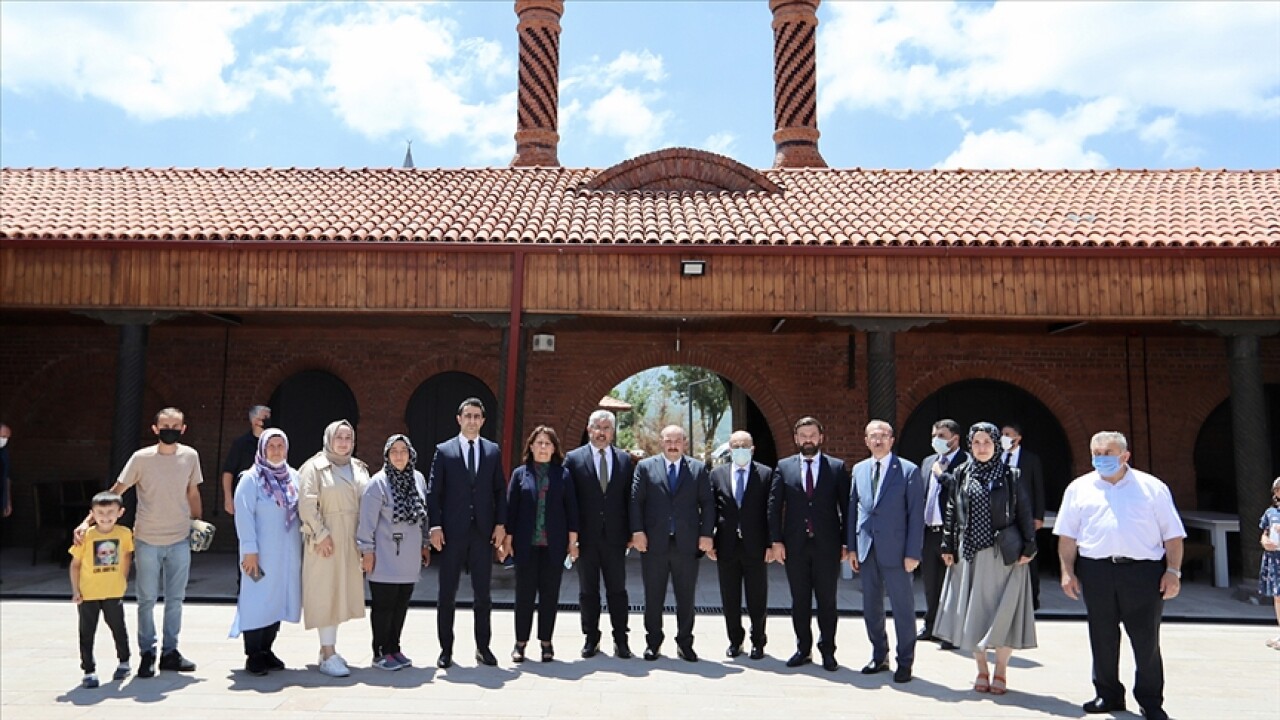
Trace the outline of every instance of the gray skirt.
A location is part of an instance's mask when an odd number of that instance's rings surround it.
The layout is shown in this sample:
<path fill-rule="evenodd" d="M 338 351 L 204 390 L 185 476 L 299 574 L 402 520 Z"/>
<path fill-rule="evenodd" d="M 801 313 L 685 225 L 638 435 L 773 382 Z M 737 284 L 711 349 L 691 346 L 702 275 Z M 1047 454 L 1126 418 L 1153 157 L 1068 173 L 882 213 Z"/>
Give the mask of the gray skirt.
<path fill-rule="evenodd" d="M 1005 565 L 997 546 L 977 552 L 972 561 L 954 562 L 946 571 L 935 635 L 969 652 L 1003 647 L 1026 649 L 1037 647 L 1032 594 L 1029 579 L 1029 566 L 1024 564 Z"/>

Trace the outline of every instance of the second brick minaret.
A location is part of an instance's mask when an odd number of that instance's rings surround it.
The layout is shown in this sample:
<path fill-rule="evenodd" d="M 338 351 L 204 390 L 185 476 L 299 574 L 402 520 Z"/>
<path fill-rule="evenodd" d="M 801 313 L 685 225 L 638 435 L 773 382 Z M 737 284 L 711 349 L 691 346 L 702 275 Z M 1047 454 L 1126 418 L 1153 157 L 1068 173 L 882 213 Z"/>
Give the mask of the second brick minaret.
<path fill-rule="evenodd" d="M 519 37 L 516 150 L 511 166 L 558 166 L 558 103 L 560 19 L 564 8 L 563 0 L 515 0 L 515 11 L 518 17 L 517 33 Z"/>
<path fill-rule="evenodd" d="M 816 29 L 818 22 L 816 12 L 821 0 L 769 0 L 773 16 L 772 26 L 774 33 L 775 131 L 773 136 L 776 150 L 774 167 L 827 167 L 818 149 L 818 138 L 816 100 Z"/>

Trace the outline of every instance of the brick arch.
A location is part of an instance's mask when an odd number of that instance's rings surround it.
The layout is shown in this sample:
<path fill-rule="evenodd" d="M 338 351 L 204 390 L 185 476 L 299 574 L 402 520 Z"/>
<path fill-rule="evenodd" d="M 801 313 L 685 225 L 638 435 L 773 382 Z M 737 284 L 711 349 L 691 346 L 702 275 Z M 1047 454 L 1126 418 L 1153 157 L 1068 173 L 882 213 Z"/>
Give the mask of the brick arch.
<path fill-rule="evenodd" d="M 295 356 L 285 359 L 266 369 L 258 375 L 259 379 L 254 391 L 253 398 L 269 398 L 279 386 L 287 379 L 298 373 L 310 370 L 318 370 L 330 373 L 346 384 L 356 398 L 358 408 L 362 404 L 360 400 L 359 383 L 353 383 L 351 379 L 361 377 L 356 368 L 336 355 L 311 352 L 300 352 Z"/>
<path fill-rule="evenodd" d="M 13 400 L 9 414 L 5 421 L 18 427 L 30 426 L 29 419 L 42 411 L 41 407 L 45 394 L 44 390 L 61 377 L 83 377 L 105 372 L 113 376 L 116 360 L 116 354 L 112 352 L 100 351 L 85 353 L 71 353 L 48 362 L 21 382 Z M 82 431 L 92 431 L 81 427 Z M 110 434 L 109 426 L 106 432 Z"/>
<path fill-rule="evenodd" d="M 1225 390 L 1210 393 L 1208 388 L 1202 387 L 1188 398 L 1183 398 L 1188 401 L 1175 435 L 1173 466 L 1178 467 L 1192 468 L 1191 483 L 1187 488 L 1193 493 L 1197 492 L 1198 479 L 1194 472 L 1194 456 L 1197 439 L 1209 416 L 1220 405 L 1230 399 L 1231 395 L 1229 381 Z M 1263 373 L 1264 393 L 1266 385 L 1280 384 L 1280 371 L 1268 373 L 1265 367 Z M 1181 495 L 1176 498 L 1181 506 L 1185 500 L 1194 500 L 1194 494 L 1189 498 Z M 1273 435 L 1276 429 L 1272 427 Z"/>
<path fill-rule="evenodd" d="M 690 365 L 704 368 L 723 376 L 742 389 L 752 400 L 764 415 L 778 448 L 782 448 L 790 436 L 791 420 L 787 416 L 784 408 L 761 375 L 753 369 L 728 355 L 696 348 L 678 352 L 673 349 L 653 348 L 646 352 L 628 356 L 624 361 L 610 365 L 608 375 L 597 375 L 580 391 L 566 413 L 568 421 L 563 427 L 578 432 L 586 428 L 588 417 L 598 406 L 599 400 L 613 390 L 619 383 L 640 372 L 657 366 L 674 365 Z"/>
<path fill-rule="evenodd" d="M 447 372 L 464 372 L 484 382 L 501 402 L 498 379 L 501 374 L 497 361 L 487 356 L 481 357 L 459 353 L 453 353 L 427 358 L 417 363 L 397 380 L 391 393 L 397 399 L 402 416 L 413 394 L 421 385 L 437 375 Z"/>
<path fill-rule="evenodd" d="M 1050 411 L 1062 426 L 1073 452 L 1079 452 L 1081 448 L 1087 448 L 1092 434 L 1060 389 L 1039 377 L 1013 369 L 1007 366 L 990 363 L 969 363 L 951 367 L 942 368 L 918 378 L 903 392 L 898 393 L 898 417 L 907 418 L 927 398 L 947 386 L 961 381 L 986 379 L 1008 383 L 1032 395 Z"/>
<path fill-rule="evenodd" d="M 585 189 L 599 191 L 730 191 L 739 192 L 754 191 L 774 193 L 781 192 L 781 188 L 759 172 L 726 156 L 706 151 L 689 148 L 669 148 L 634 157 L 600 172 L 586 184 Z"/>

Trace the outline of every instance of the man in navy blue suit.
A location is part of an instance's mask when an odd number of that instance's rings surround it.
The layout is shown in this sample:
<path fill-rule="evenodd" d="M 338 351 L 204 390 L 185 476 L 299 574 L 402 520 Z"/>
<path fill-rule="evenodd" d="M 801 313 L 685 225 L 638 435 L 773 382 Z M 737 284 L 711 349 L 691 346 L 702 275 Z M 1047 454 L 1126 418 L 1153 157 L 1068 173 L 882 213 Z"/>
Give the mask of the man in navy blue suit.
<path fill-rule="evenodd" d="M 469 569 L 474 597 L 473 611 L 477 662 L 494 667 L 498 663 L 490 648 L 491 631 L 490 616 L 491 607 L 490 584 L 493 548 L 501 548 L 505 538 L 506 506 L 505 477 L 498 445 L 479 436 L 486 417 L 483 404 L 478 398 L 468 398 L 459 405 L 457 419 L 461 434 L 438 445 L 432 461 L 427 487 L 427 502 L 430 544 L 440 556 L 437 626 L 441 652 L 436 665 L 442 669 L 452 666 L 456 593 L 464 566 Z"/>
<path fill-rule="evenodd" d="M 565 465 L 574 481 L 579 511 L 579 539 L 580 553 L 577 564 L 580 587 L 579 599 L 582 630 L 586 638 L 581 656 L 588 659 L 599 653 L 601 601 L 600 585 L 603 578 L 612 629 L 615 656 L 624 659 L 632 657 L 628 639 L 629 600 L 626 585 L 626 553 L 631 541 L 629 506 L 634 469 L 630 455 L 614 446 L 615 415 L 607 410 L 597 410 L 590 415 L 587 428 L 589 443 L 566 454 Z"/>
<path fill-rule="evenodd" d="M 837 623 L 836 597 L 841 565 L 846 553 L 845 523 L 849 496 L 849 478 L 844 461 L 821 452 L 825 437 L 822 424 L 814 417 L 803 417 L 794 426 L 794 439 L 799 454 L 780 460 L 772 476 L 768 513 L 774 560 L 784 564 L 792 597 L 792 620 L 797 642 L 797 650 L 786 663 L 788 667 L 799 667 L 812 661 L 812 606 L 816 599 L 819 634 L 818 646 L 824 669 L 833 672 L 838 669 L 835 653 L 835 635 Z"/>
<path fill-rule="evenodd" d="M 693 648 L 694 600 L 699 560 L 701 553 L 712 552 L 716 512 L 708 472 L 703 462 L 685 455 L 686 435 L 681 427 L 672 425 L 662 429 L 661 436 L 663 454 L 638 462 L 632 487 L 630 509 L 633 546 L 642 554 L 642 573 L 645 596 L 646 661 L 657 660 L 663 640 L 663 609 L 669 578 L 675 594 L 677 621 L 677 655 L 686 661 L 695 662 L 698 658 Z"/>
<path fill-rule="evenodd" d="M 861 576 L 865 624 L 873 652 L 872 660 L 861 670 L 864 675 L 888 670 L 888 643 L 885 628 L 884 595 L 888 590 L 896 630 L 897 668 L 893 677 L 896 683 L 911 681 L 916 639 L 915 613 L 912 574 L 920 562 L 923 546 L 923 485 L 918 466 L 893 454 L 894 431 L 887 422 L 873 419 L 866 427 L 865 443 L 873 456 L 854 465 L 849 510 L 848 536 L 849 564 Z"/>

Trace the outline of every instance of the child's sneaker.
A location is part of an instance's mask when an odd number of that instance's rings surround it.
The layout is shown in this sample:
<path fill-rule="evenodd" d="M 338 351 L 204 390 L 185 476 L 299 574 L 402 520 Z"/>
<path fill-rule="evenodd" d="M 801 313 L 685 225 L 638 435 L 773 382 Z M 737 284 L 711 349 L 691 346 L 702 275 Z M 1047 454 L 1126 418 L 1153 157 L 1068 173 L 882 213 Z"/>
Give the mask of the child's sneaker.
<path fill-rule="evenodd" d="M 397 652 L 393 654 L 396 660 L 404 667 L 412 667 L 412 661 L 402 653 Z"/>
<path fill-rule="evenodd" d="M 117 681 L 126 679 L 131 674 L 131 669 L 128 662 L 120 662 L 113 674 L 113 680 Z"/>
<path fill-rule="evenodd" d="M 373 662 L 373 667 L 383 670 L 390 671 L 400 670 L 402 666 L 391 653 L 377 658 Z"/>
<path fill-rule="evenodd" d="M 99 681 L 95 673 L 89 673 L 84 675 L 82 682 L 82 687 L 88 689 L 99 688 Z"/>

